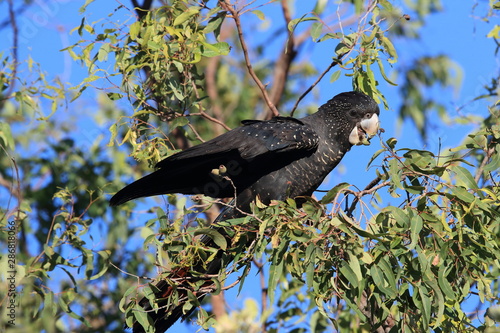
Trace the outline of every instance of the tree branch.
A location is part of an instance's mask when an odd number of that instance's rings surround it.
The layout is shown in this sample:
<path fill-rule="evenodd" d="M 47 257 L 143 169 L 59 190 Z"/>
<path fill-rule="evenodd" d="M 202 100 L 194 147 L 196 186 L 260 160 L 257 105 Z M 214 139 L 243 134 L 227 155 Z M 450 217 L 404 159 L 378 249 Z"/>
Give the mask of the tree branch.
<path fill-rule="evenodd" d="M 211 116 L 206 113 L 200 105 L 200 112 L 196 113 L 192 113 L 189 115 L 194 116 L 201 116 L 206 119 L 221 126 L 228 131 L 231 130 L 224 122 Z M 191 73 L 187 72 L 186 75 L 188 75 L 189 79 L 190 80 L 193 87 L 193 90 L 197 99 L 200 100 L 200 97 L 201 98 L 199 94 L 195 83 L 191 76 Z"/>
<path fill-rule="evenodd" d="M 366 316 L 369 323 L 371 327 L 371 332 L 378 333 L 386 333 L 390 332 L 395 325 L 395 321 L 393 315 L 389 314 L 385 320 L 381 323 L 377 321 L 377 317 L 375 313 L 379 307 L 376 303 L 372 305 L 370 302 L 369 297 L 370 290 L 366 288 L 363 292 L 359 301 L 359 308 L 362 313 Z"/>
<path fill-rule="evenodd" d="M 479 179 L 480 180 L 483 173 L 484 169 L 489 162 L 495 151 L 494 147 L 492 147 L 484 151 L 486 153 L 480 165 L 476 171 L 476 173 L 474 179 L 476 183 L 479 183 Z"/>
<path fill-rule="evenodd" d="M 263 264 L 259 262 L 254 258 L 253 261 L 254 265 L 257 267 L 259 274 L 260 278 L 261 294 L 261 315 L 264 316 L 267 309 L 267 304 L 268 290 L 265 277 L 263 268 L 264 266 Z M 264 320 L 261 327 L 261 332 L 266 332 L 267 330 L 266 323 Z"/>
<path fill-rule="evenodd" d="M 355 208 L 361 197 L 365 195 L 370 194 L 381 188 L 390 184 L 390 181 L 386 181 L 378 185 L 376 185 L 380 182 L 381 178 L 377 177 L 369 183 L 365 188 L 364 190 L 360 191 L 354 191 L 347 189 L 344 190 L 344 192 L 355 195 L 355 198 L 350 207 L 346 213 L 348 217 L 353 217 L 353 212 Z"/>
<path fill-rule="evenodd" d="M 302 99 L 315 87 L 331 69 L 335 66 L 340 63 L 340 61 L 345 54 L 346 53 L 339 55 L 339 57 L 333 60 L 331 64 L 328 67 L 318 78 L 298 99 L 295 104 L 291 112 L 290 116 L 294 117 L 293 116 L 294 113 Z"/>
<path fill-rule="evenodd" d="M 220 0 L 219 4 L 222 8 L 230 13 L 234 19 L 235 23 L 238 33 L 239 40 L 241 45 L 245 60 L 245 62 L 248 72 L 261 91 L 261 92 L 266 103 L 274 116 L 279 116 L 279 112 L 267 93 L 265 85 L 263 84 L 254 71 L 249 58 L 248 50 L 243 34 L 239 13 L 237 12 L 232 4 L 230 4 L 228 0 Z"/>
<path fill-rule="evenodd" d="M 282 96 L 285 88 L 291 64 L 297 55 L 297 51 L 295 48 L 295 39 L 292 31 L 290 32 L 279 59 L 276 63 L 270 94 L 270 99 L 274 105 L 279 105 Z M 291 20 L 291 16 L 289 7 L 288 0 L 282 0 L 281 2 L 283 15 L 286 23 L 285 28 L 286 28 Z M 270 114 L 271 109 L 269 109 L 266 118 L 270 119 L 273 114 Z"/>
<path fill-rule="evenodd" d="M 18 35 L 19 33 L 16 19 L 14 9 L 14 5 L 12 0 L 8 0 L 8 8 L 10 23 L 12 27 L 13 35 L 13 40 L 12 55 L 13 59 L 12 78 L 9 83 L 8 89 L 5 93 L 6 98 L 9 98 L 13 91 L 15 86 L 16 79 L 18 67 Z"/>

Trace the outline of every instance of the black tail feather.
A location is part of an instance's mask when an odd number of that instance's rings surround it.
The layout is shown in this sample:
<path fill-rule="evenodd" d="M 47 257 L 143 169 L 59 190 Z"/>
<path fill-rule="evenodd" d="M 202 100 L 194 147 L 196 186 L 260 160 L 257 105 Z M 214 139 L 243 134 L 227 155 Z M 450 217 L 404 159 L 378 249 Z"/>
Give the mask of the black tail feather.
<path fill-rule="evenodd" d="M 110 200 L 110 206 L 117 206 L 133 199 L 158 195 L 178 193 L 185 194 L 199 194 L 203 192 L 197 190 L 193 184 L 196 184 L 205 181 L 196 174 L 198 173 L 182 170 L 170 170 L 160 169 L 128 185 L 116 193 Z"/>
<path fill-rule="evenodd" d="M 154 172 L 130 184 L 123 188 L 114 195 L 110 200 L 110 206 L 117 206 L 134 199 L 144 197 L 162 194 L 165 194 L 165 187 L 159 180 L 158 174 Z"/>

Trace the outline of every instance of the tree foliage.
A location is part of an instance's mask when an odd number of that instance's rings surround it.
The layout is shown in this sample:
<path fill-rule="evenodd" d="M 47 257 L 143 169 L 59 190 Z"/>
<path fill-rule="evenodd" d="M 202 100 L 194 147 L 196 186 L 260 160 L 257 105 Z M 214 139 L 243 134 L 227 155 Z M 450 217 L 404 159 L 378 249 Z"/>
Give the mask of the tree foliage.
<path fill-rule="evenodd" d="M 188 286 L 186 309 L 199 307 L 197 324 L 204 328 L 215 326 L 218 331 L 317 332 L 333 330 L 344 332 L 490 331 L 500 320 L 498 304 L 500 265 L 500 154 L 500 116 L 497 74 L 472 98 L 489 102 L 486 113 L 453 117 L 450 108 L 431 94 L 432 90 L 458 87 L 463 73 L 457 64 L 446 55 L 427 55 L 401 64 L 396 41 L 420 38 L 419 31 L 431 13 L 442 9 L 440 1 L 409 1 L 404 5 L 389 1 L 348 1 L 338 6 L 319 0 L 308 9 L 292 1 L 248 2 L 175 0 L 121 4 L 103 20 L 89 21 L 93 1 L 86 1 L 81 10 L 82 19 L 71 32 L 79 40 L 63 50 L 88 70 L 86 77 L 73 87 L 49 76 L 31 57 L 19 59 L 18 19 L 30 1 L 15 8 L 14 1 L 7 1 L 13 48 L 2 53 L 0 137 L 1 243 L 5 245 L 1 255 L 1 324 L 20 331 L 122 331 L 124 321 L 150 327 L 146 315 L 136 303 L 144 294 L 155 307 L 154 282 L 163 279 L 174 286 Z M 384 95 L 387 86 L 405 96 L 397 115 L 401 121 L 411 120 L 425 141 L 434 122 L 478 124 L 462 142 L 434 151 L 402 146 L 387 132 L 371 143 L 380 147 L 366 163 L 371 180 L 362 191 L 346 181 L 334 186 L 319 199 L 309 197 L 300 210 L 292 199 L 265 206 L 258 202 L 249 216 L 219 223 L 233 239 L 230 243 L 209 225 L 221 203 L 208 198 L 168 195 L 153 208 L 134 201 L 116 209 L 109 209 L 106 199 L 132 178 L 145 174 L 162 158 L 235 127 L 243 119 L 313 112 L 319 81 L 329 81 L 336 91 L 349 90 L 335 85 L 347 76 L 353 88 L 366 92 L 387 108 L 395 108 Z M 195 293 L 208 290 L 216 296 L 231 288 L 241 289 L 253 279 L 255 267 L 261 279 L 261 301 L 247 300 L 243 310 L 221 314 L 196 300 Z M 208 234 L 217 245 L 235 256 L 219 274 L 190 281 L 168 280 L 168 272 L 200 260 L 210 263 L 218 250 L 200 246 L 198 235 Z M 321 46 L 327 48 L 325 69 L 309 62 L 306 53 Z M 77 126 L 87 120 L 100 125 L 106 132 L 87 133 Z M 500 2 L 490 1 L 484 20 L 497 16 Z M 473 299 L 484 315 L 472 315 L 465 305 Z M 498 45 L 500 27 L 494 24 L 487 36 Z M 256 29 L 267 25 L 272 33 L 255 38 Z M 83 101 L 93 98 L 97 111 L 90 112 Z M 165 302 L 176 305 L 181 294 L 173 293 Z M 401 71 L 398 87 L 392 69 Z M 404 15 L 410 9 L 416 16 Z"/>

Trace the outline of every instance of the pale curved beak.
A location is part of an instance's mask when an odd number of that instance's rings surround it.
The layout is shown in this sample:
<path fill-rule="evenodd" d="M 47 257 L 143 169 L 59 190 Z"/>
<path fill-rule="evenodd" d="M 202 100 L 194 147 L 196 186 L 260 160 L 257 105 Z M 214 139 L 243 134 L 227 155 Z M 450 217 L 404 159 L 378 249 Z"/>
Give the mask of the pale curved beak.
<path fill-rule="evenodd" d="M 370 144 L 369 140 L 376 135 L 380 127 L 380 122 L 377 114 L 374 113 L 369 119 L 363 119 L 361 122 L 357 123 L 355 128 L 351 132 L 349 136 L 349 142 L 353 145 L 368 145 Z"/>

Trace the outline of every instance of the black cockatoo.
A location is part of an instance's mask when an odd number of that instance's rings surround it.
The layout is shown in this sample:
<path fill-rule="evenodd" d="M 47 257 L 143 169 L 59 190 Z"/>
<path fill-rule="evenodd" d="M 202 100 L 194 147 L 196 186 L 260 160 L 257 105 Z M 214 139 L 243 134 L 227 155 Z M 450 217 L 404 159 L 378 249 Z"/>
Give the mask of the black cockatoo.
<path fill-rule="evenodd" d="M 369 139 L 379 131 L 379 107 L 372 98 L 360 92 L 345 92 L 337 95 L 319 108 L 316 113 L 299 119 L 288 117 L 278 117 L 265 121 L 249 120 L 243 121 L 243 125 L 213 139 L 168 157 L 157 164 L 157 170 L 125 187 L 111 198 L 110 205 L 115 206 L 137 198 L 156 195 L 177 193 L 188 194 L 202 194 L 216 198 L 224 198 L 233 197 L 233 201 L 222 211 L 216 221 L 239 217 L 246 213 L 251 213 L 250 204 L 258 197 L 262 203 L 269 204 L 271 200 L 282 200 L 312 195 L 325 178 L 338 164 L 353 145 L 369 144 Z M 157 332 L 164 332 L 181 317 L 186 317 L 190 313 L 183 313 L 183 303 L 172 309 L 167 308 L 152 310 L 148 300 L 143 298 L 139 303 L 147 310 Z M 157 285 L 157 298 L 161 298 L 171 292 L 167 283 L 160 281 Z M 221 267 L 216 265 L 211 265 L 210 272 L 206 271 L 199 273 L 216 274 Z M 133 332 L 142 332 L 142 326 L 136 323 Z M 206 237 L 204 241 L 210 244 L 210 239 Z"/>

